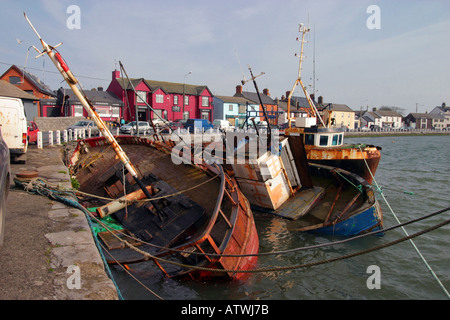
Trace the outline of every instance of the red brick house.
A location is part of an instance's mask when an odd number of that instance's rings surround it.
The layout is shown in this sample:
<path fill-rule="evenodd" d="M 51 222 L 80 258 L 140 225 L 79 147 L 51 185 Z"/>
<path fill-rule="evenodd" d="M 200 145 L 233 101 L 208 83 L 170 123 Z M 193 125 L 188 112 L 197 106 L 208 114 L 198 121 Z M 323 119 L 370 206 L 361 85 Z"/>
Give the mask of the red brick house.
<path fill-rule="evenodd" d="M 213 94 L 206 85 L 201 86 L 177 83 L 149 80 L 142 78 L 138 78 L 130 79 L 131 85 L 127 78 L 121 78 L 119 71 L 115 70 L 112 74 L 112 80 L 106 91 L 113 93 L 124 102 L 122 117 L 127 121 L 135 120 L 137 115 L 138 120 L 146 121 L 150 119 L 159 118 L 155 113 L 167 120 L 172 121 L 191 118 L 202 118 L 213 122 Z M 149 109 L 143 101 L 144 99 L 153 110 Z M 133 90 L 133 86 L 138 94 L 136 95 Z M 183 96 L 186 103 L 183 104 Z"/>
<path fill-rule="evenodd" d="M 23 69 L 13 64 L 7 71 L 0 76 L 0 79 L 8 82 L 14 85 L 18 88 L 32 95 L 37 98 L 36 110 L 29 110 L 30 116 L 44 116 L 39 99 L 56 99 L 56 93 L 54 92 L 37 77 Z"/>

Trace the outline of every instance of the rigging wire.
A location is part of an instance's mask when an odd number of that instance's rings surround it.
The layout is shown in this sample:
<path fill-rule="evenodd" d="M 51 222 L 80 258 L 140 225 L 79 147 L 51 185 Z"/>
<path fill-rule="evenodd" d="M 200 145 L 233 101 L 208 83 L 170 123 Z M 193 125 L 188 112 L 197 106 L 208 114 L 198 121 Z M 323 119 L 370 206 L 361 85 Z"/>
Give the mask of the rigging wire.
<path fill-rule="evenodd" d="M 441 288 L 446 295 L 449 300 L 450 298 L 450 294 L 438 277 L 427 261 L 422 254 L 412 239 L 408 239 L 413 247 L 427 268 L 438 283 Z M 369 167 L 363 152 L 360 145 L 359 148 L 362 154 L 365 164 L 366 165 L 373 180 L 381 196 L 385 202 L 398 224 L 400 224 L 401 223 L 399 219 L 391 207 L 384 195 L 382 190 L 379 186 Z M 401 227 L 401 228 L 405 235 L 409 237 L 409 235 L 405 228 Z"/>

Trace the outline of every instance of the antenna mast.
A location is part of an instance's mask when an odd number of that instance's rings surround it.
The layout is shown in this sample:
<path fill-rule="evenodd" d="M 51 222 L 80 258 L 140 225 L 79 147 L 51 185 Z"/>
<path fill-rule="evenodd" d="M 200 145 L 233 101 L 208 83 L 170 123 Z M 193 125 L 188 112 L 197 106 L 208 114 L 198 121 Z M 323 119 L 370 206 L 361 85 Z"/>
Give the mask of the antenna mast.
<path fill-rule="evenodd" d="M 306 89 L 302 82 L 301 77 L 302 64 L 304 56 L 303 54 L 304 50 L 305 37 L 306 33 L 310 31 L 310 27 L 306 27 L 301 23 L 299 26 L 299 32 L 302 33 L 302 37 L 300 41 L 298 37 L 297 40 L 301 42 L 301 49 L 299 59 L 299 64 L 298 77 L 295 82 L 292 89 L 289 94 L 287 98 L 287 108 L 289 127 L 291 127 L 291 123 L 292 119 L 290 116 L 290 101 L 296 86 L 299 85 L 301 86 L 310 107 L 314 116 L 318 119 L 325 128 L 325 125 L 315 106 Z"/>

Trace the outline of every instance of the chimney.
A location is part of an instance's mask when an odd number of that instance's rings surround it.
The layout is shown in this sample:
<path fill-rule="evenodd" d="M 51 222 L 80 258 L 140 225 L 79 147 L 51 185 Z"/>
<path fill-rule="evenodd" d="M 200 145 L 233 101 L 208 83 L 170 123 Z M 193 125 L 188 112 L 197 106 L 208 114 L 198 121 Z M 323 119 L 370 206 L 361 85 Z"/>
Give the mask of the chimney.
<path fill-rule="evenodd" d="M 264 93 L 265 95 L 270 97 L 269 89 L 265 88 L 263 91 L 263 95 Z"/>
<path fill-rule="evenodd" d="M 99 87 L 98 86 L 97 91 L 103 91 L 103 87 Z"/>
<path fill-rule="evenodd" d="M 290 93 L 290 91 L 286 91 L 286 99 L 289 97 Z"/>
<path fill-rule="evenodd" d="M 315 102 L 315 95 L 314 94 L 310 94 L 310 97 L 313 102 Z"/>
<path fill-rule="evenodd" d="M 243 89 L 242 85 L 237 85 L 236 88 L 236 94 L 242 94 Z"/>
<path fill-rule="evenodd" d="M 323 98 L 324 97 L 320 96 L 318 98 L 318 103 L 319 105 L 323 104 Z"/>
<path fill-rule="evenodd" d="M 120 71 L 116 70 L 115 69 L 112 73 L 112 80 L 120 78 Z"/>

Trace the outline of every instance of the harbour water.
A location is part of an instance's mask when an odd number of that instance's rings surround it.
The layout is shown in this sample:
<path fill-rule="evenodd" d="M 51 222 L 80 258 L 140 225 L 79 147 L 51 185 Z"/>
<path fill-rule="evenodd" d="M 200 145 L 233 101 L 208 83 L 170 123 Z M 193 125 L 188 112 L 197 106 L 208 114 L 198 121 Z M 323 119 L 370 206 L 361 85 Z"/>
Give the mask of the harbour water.
<path fill-rule="evenodd" d="M 250 274 L 246 281 L 204 283 L 166 279 L 156 280 L 151 271 L 142 266 L 130 265 L 131 270 L 141 283 L 131 278 L 129 274 L 118 267 L 113 267 L 113 273 L 124 299 L 140 299 L 157 300 L 156 294 L 164 300 L 299 300 L 305 299 L 324 300 L 372 299 L 391 300 L 407 299 L 432 300 L 448 299 L 446 294 L 408 240 L 377 251 L 342 260 L 304 268 Z M 397 225 L 394 213 L 402 223 L 450 206 L 450 135 L 436 136 L 417 136 L 346 138 L 346 143 L 365 143 L 382 146 L 382 158 L 374 178 L 388 204 L 378 192 L 378 197 L 383 211 L 385 228 Z M 405 236 L 404 230 L 398 228 L 381 235 L 374 235 L 342 244 L 300 251 L 288 254 L 259 256 L 257 268 L 296 266 L 340 257 L 394 241 Z M 271 252 L 335 242 L 344 239 L 336 236 L 322 236 L 297 232 L 295 222 L 261 213 L 254 212 L 260 239 L 260 252 Z M 450 225 L 438 229 L 413 239 L 414 243 L 445 288 L 450 291 Z M 450 211 L 404 227 L 409 235 L 449 219 Z"/>

